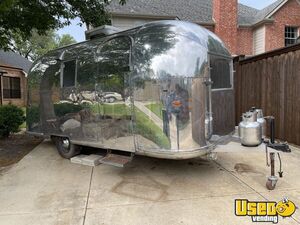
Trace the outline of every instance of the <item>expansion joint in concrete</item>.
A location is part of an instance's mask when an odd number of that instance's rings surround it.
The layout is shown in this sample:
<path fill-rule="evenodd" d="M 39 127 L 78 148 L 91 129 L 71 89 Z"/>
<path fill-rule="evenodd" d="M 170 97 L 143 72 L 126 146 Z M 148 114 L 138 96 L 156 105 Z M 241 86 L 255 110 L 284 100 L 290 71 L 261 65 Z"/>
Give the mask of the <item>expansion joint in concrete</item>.
<path fill-rule="evenodd" d="M 88 191 L 86 203 L 85 208 L 83 220 L 83 225 L 85 225 L 85 223 L 87 211 L 89 200 L 91 188 L 92 183 L 93 173 L 94 167 L 92 167 L 90 178 L 89 186 Z"/>

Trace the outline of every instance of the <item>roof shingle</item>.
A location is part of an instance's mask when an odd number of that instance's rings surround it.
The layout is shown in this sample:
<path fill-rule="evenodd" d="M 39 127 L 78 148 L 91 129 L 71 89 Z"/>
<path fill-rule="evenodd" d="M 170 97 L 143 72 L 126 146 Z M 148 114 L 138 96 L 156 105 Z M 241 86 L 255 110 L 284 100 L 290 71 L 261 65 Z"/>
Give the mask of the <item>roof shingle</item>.
<path fill-rule="evenodd" d="M 163 0 L 165 1 L 157 0 L 127 0 L 126 4 L 122 6 L 117 3 L 119 1 L 113 0 L 109 6 L 108 10 L 113 13 L 129 14 L 136 15 L 145 15 L 164 16 L 177 17 L 182 20 L 185 20 L 193 22 L 212 22 L 212 9 L 210 0 Z"/>
<path fill-rule="evenodd" d="M 179 19 L 197 23 L 213 23 L 212 14 L 212 0 L 163 0 L 165 1 L 157 0 L 127 0 L 125 5 L 119 5 L 118 0 L 112 0 L 111 4 L 108 6 L 108 10 L 112 13 L 126 14 L 130 15 L 161 16 L 178 17 Z M 238 25 L 252 25 L 261 21 L 262 20 L 279 5 L 285 0 L 277 0 L 276 2 L 261 10 L 256 9 L 242 4 L 238 4 Z"/>
<path fill-rule="evenodd" d="M 277 1 L 261 10 L 257 13 L 256 17 L 256 19 L 257 17 L 256 22 L 258 22 L 262 20 L 270 13 L 285 0 L 277 0 Z"/>
<path fill-rule="evenodd" d="M 0 50 L 0 64 L 7 65 L 18 68 L 22 69 L 27 73 L 28 73 L 30 68 L 32 64 L 32 62 L 31 62 L 22 56 L 14 52 L 10 51 L 6 52 L 2 50 Z"/>

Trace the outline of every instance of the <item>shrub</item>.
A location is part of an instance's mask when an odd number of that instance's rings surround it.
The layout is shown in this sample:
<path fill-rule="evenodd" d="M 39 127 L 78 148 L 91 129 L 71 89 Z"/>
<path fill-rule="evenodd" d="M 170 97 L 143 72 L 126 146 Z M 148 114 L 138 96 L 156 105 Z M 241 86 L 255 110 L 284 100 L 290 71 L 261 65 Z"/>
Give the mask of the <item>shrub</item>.
<path fill-rule="evenodd" d="M 20 125 L 25 121 L 24 111 L 20 108 L 16 106 L 12 105 L 6 105 L 0 107 L 0 137 L 8 137 L 11 133 L 18 132 L 19 130 Z"/>
<path fill-rule="evenodd" d="M 58 117 L 62 117 L 66 114 L 71 113 L 75 113 L 81 111 L 82 109 L 90 107 L 90 106 L 85 104 L 79 105 L 77 105 L 69 103 L 57 103 L 55 104 L 54 105 L 54 111 L 56 116 Z M 35 123 L 39 123 L 40 121 L 40 110 L 39 106 L 29 106 L 31 107 L 27 107 L 27 112 L 26 121 L 29 128 L 31 128 Z"/>
<path fill-rule="evenodd" d="M 54 109 L 56 116 L 61 117 L 65 115 L 66 114 L 71 113 L 75 113 L 80 111 L 85 108 L 84 107 L 83 105 L 78 105 L 67 103 L 62 103 L 58 104 L 54 104 Z"/>

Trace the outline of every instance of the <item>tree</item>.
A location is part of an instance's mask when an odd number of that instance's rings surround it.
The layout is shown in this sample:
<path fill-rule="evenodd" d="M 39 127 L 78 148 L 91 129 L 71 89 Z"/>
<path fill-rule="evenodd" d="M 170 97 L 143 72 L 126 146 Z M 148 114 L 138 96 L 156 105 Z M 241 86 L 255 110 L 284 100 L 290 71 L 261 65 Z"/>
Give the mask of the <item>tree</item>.
<path fill-rule="evenodd" d="M 56 35 L 54 31 L 50 30 L 45 33 L 45 35 L 40 35 L 36 32 L 38 31 L 33 31 L 31 37 L 24 41 L 22 37 L 16 34 L 14 40 L 14 46 L 13 50 L 29 60 L 34 60 L 40 56 L 53 49 L 56 47 Z"/>
<path fill-rule="evenodd" d="M 109 15 L 106 10 L 106 6 L 109 4 L 110 0 L 63 0 L 65 1 L 57 0 L 36 0 L 32 1 L 24 0 L 1 0 L 0 5 L 0 49 L 8 50 L 13 48 L 15 39 L 28 40 L 33 34 L 32 30 L 36 30 L 39 35 L 45 35 L 47 31 L 57 29 L 70 24 L 70 20 L 79 17 L 81 20 L 81 26 L 83 22 L 88 26 L 92 25 L 94 27 L 100 26 L 109 23 Z M 120 4 L 124 4 L 126 0 L 118 0 Z"/>
<path fill-rule="evenodd" d="M 37 31 L 33 30 L 32 35 L 29 39 L 24 41 L 19 35 L 15 35 L 14 44 L 13 50 L 21 55 L 26 58 L 33 61 L 37 59 L 39 57 L 56 48 L 76 43 L 75 39 L 70 35 L 69 34 L 65 34 L 61 36 L 61 37 L 56 34 L 54 30 L 47 31 L 45 35 L 39 35 Z"/>
<path fill-rule="evenodd" d="M 71 35 L 67 34 L 63 34 L 62 36 L 57 38 L 57 47 L 61 47 L 76 43 L 76 41 Z"/>

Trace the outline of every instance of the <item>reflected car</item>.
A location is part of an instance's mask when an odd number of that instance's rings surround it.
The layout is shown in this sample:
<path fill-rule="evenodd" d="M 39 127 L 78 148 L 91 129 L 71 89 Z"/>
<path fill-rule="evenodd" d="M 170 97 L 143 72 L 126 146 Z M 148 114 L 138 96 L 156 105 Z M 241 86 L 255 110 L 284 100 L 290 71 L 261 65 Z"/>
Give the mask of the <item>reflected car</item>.
<path fill-rule="evenodd" d="M 60 101 L 63 102 L 68 102 L 82 104 L 82 103 L 93 104 L 96 100 L 96 93 L 92 91 L 82 91 L 78 93 L 76 93 L 72 92 L 67 98 L 66 100 Z"/>
<path fill-rule="evenodd" d="M 116 92 L 104 92 L 104 99 L 105 99 L 107 103 L 113 103 L 117 101 L 121 101 L 123 100 L 122 95 Z"/>

